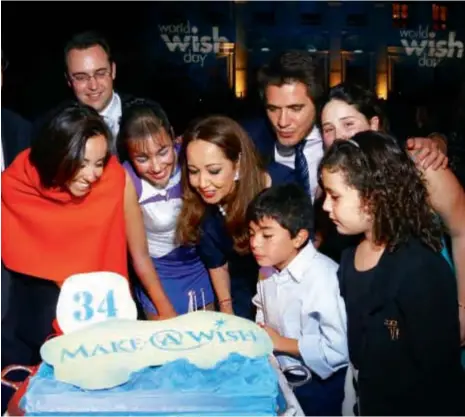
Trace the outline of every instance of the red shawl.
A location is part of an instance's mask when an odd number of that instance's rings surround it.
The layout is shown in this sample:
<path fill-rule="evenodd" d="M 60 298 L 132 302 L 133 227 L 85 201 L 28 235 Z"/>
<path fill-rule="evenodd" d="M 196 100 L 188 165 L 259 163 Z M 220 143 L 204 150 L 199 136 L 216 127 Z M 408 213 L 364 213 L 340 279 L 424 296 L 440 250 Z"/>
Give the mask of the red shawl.
<path fill-rule="evenodd" d="M 2 259 L 7 268 L 25 274 L 54 281 L 60 284 L 71 274 L 100 271 L 112 271 L 127 277 L 127 248 L 124 213 L 125 171 L 114 156 L 109 161 L 100 180 L 93 184 L 90 192 L 83 198 L 75 198 L 67 191 L 56 188 L 42 188 L 38 173 L 29 160 L 30 149 L 21 153 L 2 175 L 1 216 Z"/>

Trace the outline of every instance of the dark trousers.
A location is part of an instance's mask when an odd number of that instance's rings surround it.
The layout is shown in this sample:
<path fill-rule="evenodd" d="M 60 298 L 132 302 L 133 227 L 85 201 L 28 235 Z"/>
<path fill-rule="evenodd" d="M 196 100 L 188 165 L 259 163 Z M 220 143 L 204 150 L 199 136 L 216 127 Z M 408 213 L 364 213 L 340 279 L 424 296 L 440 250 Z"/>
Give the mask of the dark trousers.
<path fill-rule="evenodd" d="M 36 365 L 41 362 L 40 349 L 47 337 L 53 333 L 52 323 L 56 316 L 56 309 L 59 292 L 59 288 L 54 282 L 17 273 L 11 271 L 11 281 L 9 295 L 8 310 L 2 320 L 1 345 L 1 369 L 13 364 L 26 365 Z M 13 393 L 11 389 L 2 385 L 2 415 Z M 27 375 L 20 371 L 8 373 L 7 379 L 22 381 Z"/>
<path fill-rule="evenodd" d="M 312 378 L 310 382 L 294 389 L 294 393 L 301 407 L 304 412 L 305 416 L 342 416 L 342 403 L 344 399 L 344 386 L 347 367 L 339 370 L 327 379 L 323 380 L 315 374 L 312 374 Z"/>

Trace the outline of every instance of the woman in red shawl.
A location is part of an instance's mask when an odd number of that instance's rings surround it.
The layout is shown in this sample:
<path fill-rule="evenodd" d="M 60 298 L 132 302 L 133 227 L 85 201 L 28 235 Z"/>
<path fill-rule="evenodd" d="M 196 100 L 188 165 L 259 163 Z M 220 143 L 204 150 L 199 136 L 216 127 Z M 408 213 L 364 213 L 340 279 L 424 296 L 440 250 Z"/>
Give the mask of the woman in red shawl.
<path fill-rule="evenodd" d="M 134 269 L 163 319 L 174 316 L 175 312 L 163 290 L 148 253 L 142 217 L 134 187 L 115 157 L 110 155 L 109 144 L 111 134 L 101 117 L 90 107 L 74 104 L 58 112 L 44 127 L 30 149 L 25 150 L 2 175 L 2 261 L 12 274 L 9 309 L 2 323 L 2 367 L 15 363 L 30 365 L 40 362 L 39 350 L 45 339 L 52 331 L 59 288 L 67 277 L 74 274 L 98 271 L 112 271 L 127 277 L 127 248 L 130 253 Z"/>

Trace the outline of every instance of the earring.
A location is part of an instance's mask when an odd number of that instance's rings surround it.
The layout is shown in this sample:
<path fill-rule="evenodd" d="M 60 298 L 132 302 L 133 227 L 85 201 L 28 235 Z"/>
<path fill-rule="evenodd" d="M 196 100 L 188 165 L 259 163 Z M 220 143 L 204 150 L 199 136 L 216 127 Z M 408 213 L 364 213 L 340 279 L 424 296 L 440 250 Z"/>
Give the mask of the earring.
<path fill-rule="evenodd" d="M 234 179 L 234 181 L 238 181 L 240 177 L 239 175 L 240 161 L 241 157 L 241 153 L 239 153 L 236 165 L 238 167 L 235 174 Z"/>

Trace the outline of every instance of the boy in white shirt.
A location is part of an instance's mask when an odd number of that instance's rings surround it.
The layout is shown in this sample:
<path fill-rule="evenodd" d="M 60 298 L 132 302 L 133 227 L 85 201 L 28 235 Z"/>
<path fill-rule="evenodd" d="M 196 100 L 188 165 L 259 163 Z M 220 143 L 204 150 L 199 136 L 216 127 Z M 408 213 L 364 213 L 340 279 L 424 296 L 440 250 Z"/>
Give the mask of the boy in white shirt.
<path fill-rule="evenodd" d="M 313 247 L 310 237 L 313 232 L 314 215 L 310 198 L 297 184 L 286 184 L 271 187 L 259 194 L 248 207 L 247 217 L 249 224 L 251 249 L 259 265 L 273 270 L 270 277 L 259 281 L 253 301 L 257 308 L 256 322 L 262 325 L 273 341 L 275 354 L 284 372 L 291 367 L 305 367 L 311 371 L 312 379 L 307 383 L 293 390 L 306 416 L 340 415 L 344 393 L 344 380 L 348 362 L 348 354 L 345 305 L 340 295 L 337 273 L 338 265 Z M 299 376 L 299 372 L 294 369 L 289 371 L 291 377 Z"/>

